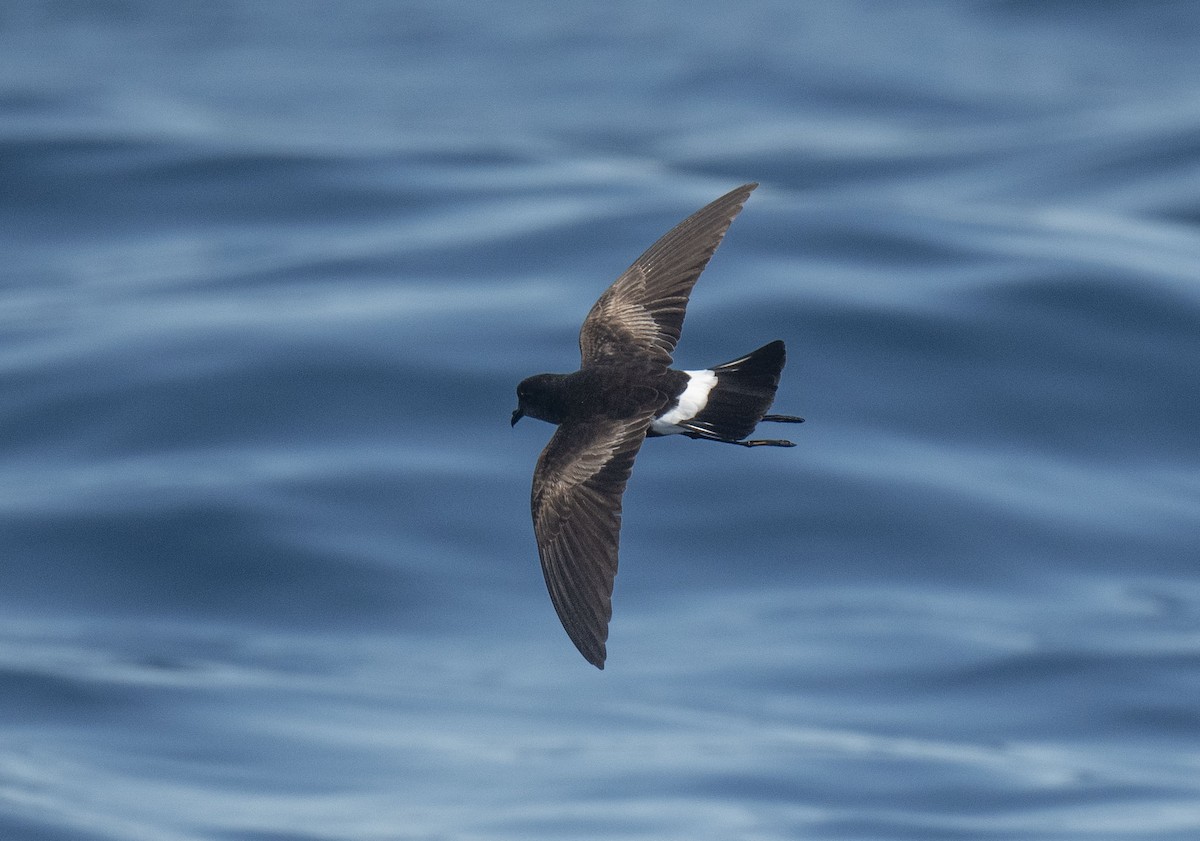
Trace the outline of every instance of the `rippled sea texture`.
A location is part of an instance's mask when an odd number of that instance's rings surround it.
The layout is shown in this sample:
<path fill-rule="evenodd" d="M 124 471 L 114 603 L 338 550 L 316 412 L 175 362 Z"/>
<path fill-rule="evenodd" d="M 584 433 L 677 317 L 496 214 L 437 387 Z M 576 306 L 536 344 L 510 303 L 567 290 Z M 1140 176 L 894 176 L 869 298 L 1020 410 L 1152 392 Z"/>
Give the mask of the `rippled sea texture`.
<path fill-rule="evenodd" d="M 12 2 L 0 12 L 0 837 L 17 841 L 376 841 L 380 839 L 1195 839 L 1200 829 L 1200 5 L 1188 2 L 614 3 Z M 577 327 L 597 295 L 651 241 L 694 209 L 747 180 L 762 182 L 697 288 L 676 362 L 702 368 L 781 337 L 790 350 L 777 410 L 806 415 L 793 450 L 747 450 L 673 438 L 648 442 L 629 487 L 607 670 L 592 670 L 563 635 L 543 589 L 528 513 L 528 478 L 551 428 L 531 421 L 509 429 L 515 382 L 532 372 L 575 368 Z"/>

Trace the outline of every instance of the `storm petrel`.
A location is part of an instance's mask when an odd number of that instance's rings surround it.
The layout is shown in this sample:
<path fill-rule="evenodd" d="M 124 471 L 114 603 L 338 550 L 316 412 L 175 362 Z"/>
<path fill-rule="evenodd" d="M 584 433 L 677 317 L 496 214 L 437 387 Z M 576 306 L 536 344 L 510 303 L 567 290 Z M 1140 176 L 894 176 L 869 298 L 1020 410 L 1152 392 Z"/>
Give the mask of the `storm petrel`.
<path fill-rule="evenodd" d="M 538 460 L 533 477 L 531 504 L 534 529 L 546 585 L 563 627 L 582 655 L 599 669 L 604 667 L 613 586 L 617 568 L 622 496 L 636 456 L 645 438 L 672 434 L 745 446 L 794 447 L 788 440 L 746 440 L 760 421 L 801 422 L 799 417 L 766 414 L 773 401 L 785 359 L 784 343 L 776 340 L 738 359 L 705 370 L 681 371 L 670 368 L 692 288 L 756 184 L 750 183 L 735 189 L 688 217 L 653 244 L 601 295 L 583 322 L 580 334 L 581 368 L 572 374 L 539 374 L 523 380 L 517 388 L 518 408 L 512 413 L 512 425 L 527 415 L 559 426 Z"/>

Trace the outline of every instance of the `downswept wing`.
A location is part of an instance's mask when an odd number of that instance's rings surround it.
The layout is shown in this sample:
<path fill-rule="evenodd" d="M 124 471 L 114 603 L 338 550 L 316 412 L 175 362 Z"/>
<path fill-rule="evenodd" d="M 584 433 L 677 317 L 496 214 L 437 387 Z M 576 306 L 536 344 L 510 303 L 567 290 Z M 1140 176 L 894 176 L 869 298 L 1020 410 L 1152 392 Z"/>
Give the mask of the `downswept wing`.
<path fill-rule="evenodd" d="M 717 199 L 678 224 L 651 246 L 602 294 L 585 319 L 580 334 L 580 347 L 583 366 L 600 363 L 615 356 L 632 352 L 647 356 L 668 367 L 680 335 L 691 290 L 751 192 L 758 186 L 750 182 Z"/>
<path fill-rule="evenodd" d="M 605 660 L 613 585 L 617 569 L 622 496 L 652 415 L 650 411 L 633 419 L 599 419 L 561 424 L 538 460 L 533 479 L 532 513 L 539 554 L 547 588 L 563 627 L 582 655 L 601 670 Z"/>

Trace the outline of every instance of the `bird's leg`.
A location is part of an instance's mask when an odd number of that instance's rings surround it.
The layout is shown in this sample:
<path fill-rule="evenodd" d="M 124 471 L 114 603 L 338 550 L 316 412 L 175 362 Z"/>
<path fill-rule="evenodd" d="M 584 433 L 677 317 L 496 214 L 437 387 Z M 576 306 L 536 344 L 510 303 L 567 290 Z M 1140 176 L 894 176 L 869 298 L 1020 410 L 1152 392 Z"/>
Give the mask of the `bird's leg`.
<path fill-rule="evenodd" d="M 686 437 L 692 438 L 698 440 L 704 440 L 730 444 L 746 447 L 766 446 L 785 447 L 794 447 L 796 443 L 786 440 L 778 439 L 766 440 L 762 439 L 744 440 L 737 440 L 708 435 L 689 434 L 685 433 Z"/>
<path fill-rule="evenodd" d="M 800 423 L 804 422 L 804 418 L 796 416 L 771 414 L 763 416 L 761 420 L 765 421 L 787 423 Z"/>

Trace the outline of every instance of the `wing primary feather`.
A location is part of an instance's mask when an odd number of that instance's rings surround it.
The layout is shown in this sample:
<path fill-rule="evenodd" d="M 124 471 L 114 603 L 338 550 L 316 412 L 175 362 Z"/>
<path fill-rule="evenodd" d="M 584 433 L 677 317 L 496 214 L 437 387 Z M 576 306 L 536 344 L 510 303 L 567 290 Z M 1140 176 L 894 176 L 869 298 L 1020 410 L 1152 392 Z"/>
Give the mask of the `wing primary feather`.
<path fill-rule="evenodd" d="M 560 425 L 540 457 L 534 476 L 531 505 L 542 568 L 550 597 L 565 631 L 586 660 L 603 669 L 611 610 L 611 596 L 617 569 L 621 500 L 636 455 L 645 436 L 651 413 L 644 413 L 635 418 L 623 420 L 604 419 Z"/>
<path fill-rule="evenodd" d="M 643 355 L 663 365 L 669 365 L 681 331 L 691 290 L 750 194 L 758 185 L 750 182 L 727 193 L 682 221 L 649 247 L 599 298 L 585 320 L 580 333 L 580 349 L 584 366 L 630 353 Z"/>

